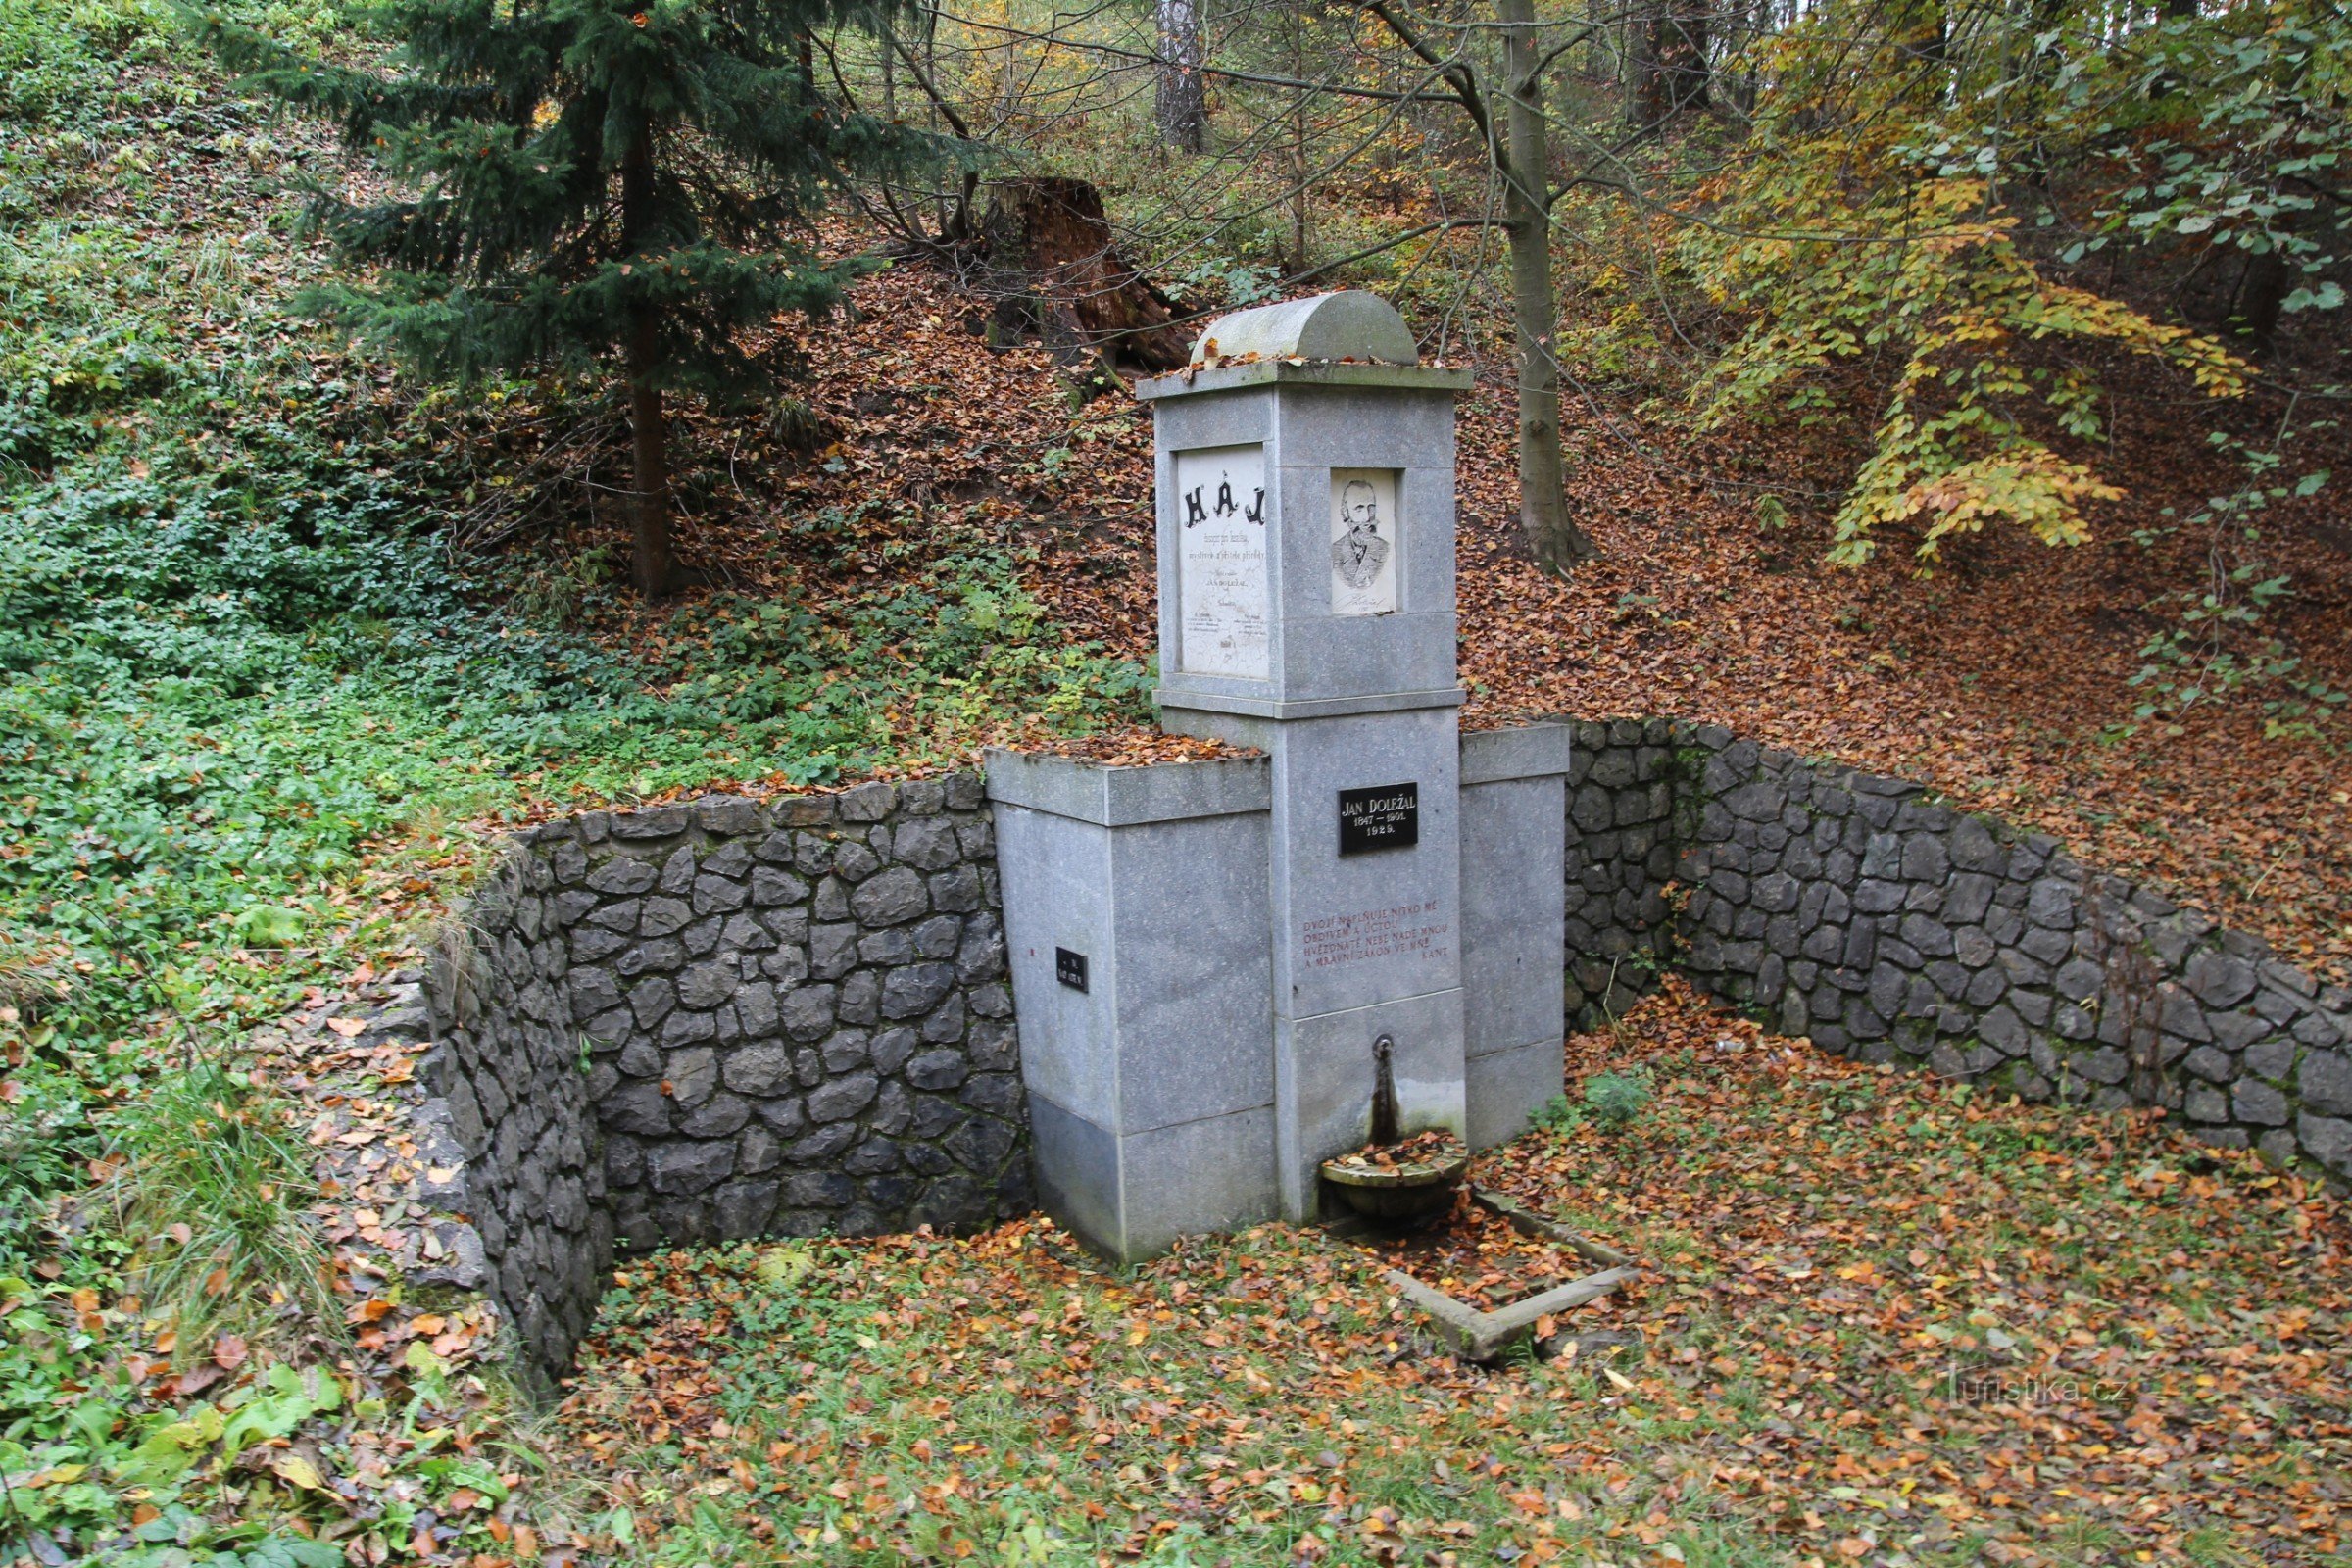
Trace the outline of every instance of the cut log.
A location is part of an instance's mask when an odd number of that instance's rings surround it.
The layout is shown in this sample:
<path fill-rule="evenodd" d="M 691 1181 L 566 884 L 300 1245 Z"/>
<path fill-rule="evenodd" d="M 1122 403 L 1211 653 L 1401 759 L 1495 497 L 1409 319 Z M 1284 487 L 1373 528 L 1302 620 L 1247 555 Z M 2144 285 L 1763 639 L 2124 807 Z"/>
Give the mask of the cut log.
<path fill-rule="evenodd" d="M 1039 335 L 1058 359 L 1073 366 L 1101 355 L 1112 368 L 1137 372 L 1173 370 L 1188 361 L 1193 333 L 1179 323 L 1183 308 L 1121 256 L 1111 233 L 1099 192 L 1087 180 L 1059 177 L 1037 177 L 992 183 L 983 231 L 987 262 L 982 286 L 997 299 L 994 327 L 998 334 Z"/>

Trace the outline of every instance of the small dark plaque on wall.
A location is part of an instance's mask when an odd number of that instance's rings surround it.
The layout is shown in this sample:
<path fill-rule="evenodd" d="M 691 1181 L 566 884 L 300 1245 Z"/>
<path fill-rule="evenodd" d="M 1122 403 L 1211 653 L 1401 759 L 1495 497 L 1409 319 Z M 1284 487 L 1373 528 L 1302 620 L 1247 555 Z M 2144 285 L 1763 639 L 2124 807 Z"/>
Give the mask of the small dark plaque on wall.
<path fill-rule="evenodd" d="M 1089 991 L 1088 970 L 1088 957 L 1065 948 L 1055 947 L 1055 972 L 1057 981 L 1062 985 L 1081 992 Z"/>
<path fill-rule="evenodd" d="M 1413 846 L 1418 840 L 1418 783 L 1401 784 L 1343 790 L 1339 792 L 1339 854 L 1345 856 Z"/>

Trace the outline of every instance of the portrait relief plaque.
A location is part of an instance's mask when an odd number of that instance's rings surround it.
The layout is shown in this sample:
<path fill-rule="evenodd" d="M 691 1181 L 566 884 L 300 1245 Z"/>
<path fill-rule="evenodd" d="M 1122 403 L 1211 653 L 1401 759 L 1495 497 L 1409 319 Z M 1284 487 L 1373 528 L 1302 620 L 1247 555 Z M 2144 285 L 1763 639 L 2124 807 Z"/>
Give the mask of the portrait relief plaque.
<path fill-rule="evenodd" d="M 1334 468 L 1331 475 L 1331 604 L 1336 616 L 1388 614 L 1397 610 L 1396 573 L 1400 542 L 1396 501 L 1397 472 L 1389 469 Z"/>
<path fill-rule="evenodd" d="M 1263 680 L 1270 676 L 1266 481 L 1262 446 L 1253 444 L 1177 453 L 1175 461 L 1178 516 L 1181 664 L 1187 672 Z"/>

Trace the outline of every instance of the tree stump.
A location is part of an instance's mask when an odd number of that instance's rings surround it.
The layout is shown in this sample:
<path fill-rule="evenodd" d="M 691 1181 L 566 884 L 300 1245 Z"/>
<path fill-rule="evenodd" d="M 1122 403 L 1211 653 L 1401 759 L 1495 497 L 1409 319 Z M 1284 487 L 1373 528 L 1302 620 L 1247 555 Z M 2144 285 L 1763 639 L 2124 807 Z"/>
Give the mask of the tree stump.
<path fill-rule="evenodd" d="M 982 285 L 997 301 L 992 331 L 1001 337 L 1037 334 L 1065 367 L 1099 359 L 1110 368 L 1141 372 L 1173 370 L 1189 361 L 1192 335 L 1179 321 L 1183 309 L 1120 255 L 1108 225 L 1100 194 L 1087 180 L 1059 177 L 1036 177 L 993 183 L 982 231 L 988 259 Z"/>

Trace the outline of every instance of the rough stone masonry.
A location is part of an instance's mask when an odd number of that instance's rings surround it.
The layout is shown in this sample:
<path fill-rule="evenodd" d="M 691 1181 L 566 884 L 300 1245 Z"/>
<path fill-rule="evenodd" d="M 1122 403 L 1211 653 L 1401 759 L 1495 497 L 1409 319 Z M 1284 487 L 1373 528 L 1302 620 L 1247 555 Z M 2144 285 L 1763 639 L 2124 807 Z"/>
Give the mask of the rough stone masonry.
<path fill-rule="evenodd" d="M 2082 866 L 2050 838 L 1942 805 L 1915 784 L 1772 749 L 1717 726 L 1654 719 L 1579 724 L 1568 805 L 1570 1014 L 1574 1024 L 1616 1011 L 1669 963 L 1788 1034 L 1863 1060 L 1913 1063 L 2039 1099 L 2062 1098 L 2106 1109 L 2135 1102 L 2175 1110 L 2208 1143 L 2258 1150 L 2279 1165 L 2306 1157 L 2341 1180 L 2352 1173 L 2352 995 L 2279 960 L 2264 946 L 2128 879 Z"/>
<path fill-rule="evenodd" d="M 560 1366 L 585 1324 L 614 1250 L 762 1235 L 970 1228 L 1031 1207 L 1032 1197 L 990 820 L 974 774 L 755 802 L 725 795 L 631 811 L 591 811 L 524 832 L 441 948 L 429 993 L 436 1036 L 435 1084 L 466 1161 L 467 1199 L 502 1297 L 536 1354 Z"/>

